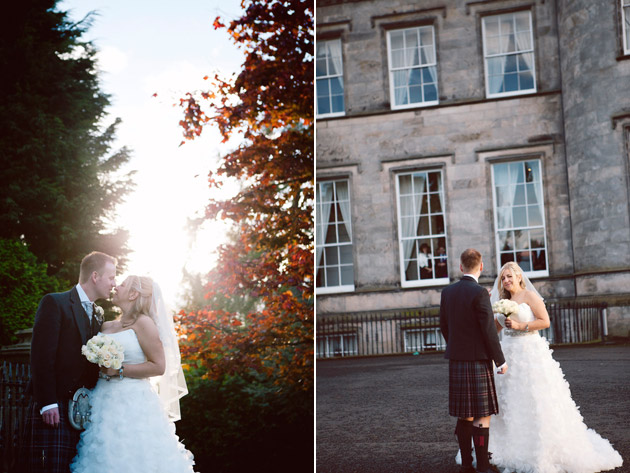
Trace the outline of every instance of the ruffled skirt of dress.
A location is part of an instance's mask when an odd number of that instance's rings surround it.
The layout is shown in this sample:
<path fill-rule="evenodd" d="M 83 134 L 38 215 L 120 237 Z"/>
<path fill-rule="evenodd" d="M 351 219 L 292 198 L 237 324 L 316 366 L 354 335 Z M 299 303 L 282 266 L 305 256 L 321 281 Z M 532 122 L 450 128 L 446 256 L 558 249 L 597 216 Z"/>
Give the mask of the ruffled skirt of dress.
<path fill-rule="evenodd" d="M 125 473 L 129 472 L 164 473 L 193 473 L 193 456 L 183 445 L 176 436 L 174 423 L 169 420 L 159 398 L 148 380 L 126 378 L 122 380 L 114 379 L 108 382 L 100 379 L 92 392 L 91 401 L 91 422 L 86 430 L 82 432 L 78 447 L 78 453 L 72 462 L 71 469 L 72 473 Z"/>
<path fill-rule="evenodd" d="M 609 442 L 585 424 L 577 406 L 571 396 L 570 389 L 558 362 L 554 360 L 547 341 L 536 333 L 522 336 L 503 336 L 501 345 L 508 365 L 508 373 L 495 376 L 500 413 L 491 419 L 489 449 L 493 453 L 492 462 L 503 472 L 534 473 L 591 473 L 613 469 L 622 465 L 622 458 Z"/>

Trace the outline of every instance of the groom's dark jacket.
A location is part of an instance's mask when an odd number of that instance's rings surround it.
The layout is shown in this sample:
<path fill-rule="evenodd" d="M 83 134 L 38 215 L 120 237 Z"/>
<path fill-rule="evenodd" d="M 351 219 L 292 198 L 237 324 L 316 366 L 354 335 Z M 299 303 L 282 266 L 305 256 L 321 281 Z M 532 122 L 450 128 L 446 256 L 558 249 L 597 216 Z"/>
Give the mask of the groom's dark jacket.
<path fill-rule="evenodd" d="M 69 291 L 45 295 L 40 302 L 35 318 L 31 347 L 31 382 L 29 387 L 39 408 L 55 403 L 59 404 L 68 400 L 78 388 L 84 386 L 90 388 L 94 386 L 98 378 L 98 366 L 87 361 L 81 352 L 81 348 L 93 334 L 89 318 L 82 305 L 76 287 Z M 93 330 L 100 329 L 100 325 Z"/>
<path fill-rule="evenodd" d="M 440 310 L 440 327 L 447 344 L 445 358 L 452 360 L 474 361 L 479 360 L 494 360 L 497 367 L 502 365 L 505 361 L 498 337 L 488 292 L 471 277 L 464 276 L 461 280 L 449 286 L 442 291 Z"/>

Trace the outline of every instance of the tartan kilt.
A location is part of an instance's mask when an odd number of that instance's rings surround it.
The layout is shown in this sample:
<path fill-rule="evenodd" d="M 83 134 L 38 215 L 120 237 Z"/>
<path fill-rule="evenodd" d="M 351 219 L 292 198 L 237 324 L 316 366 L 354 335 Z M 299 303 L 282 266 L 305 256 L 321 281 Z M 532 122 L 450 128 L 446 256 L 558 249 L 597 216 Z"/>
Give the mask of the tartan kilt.
<path fill-rule="evenodd" d="M 68 420 L 68 400 L 59 401 L 60 425 L 56 428 L 49 426 L 43 422 L 42 416 L 39 412 L 40 407 L 31 399 L 24 430 L 23 449 L 21 457 L 22 463 L 21 471 L 32 473 L 68 473 L 70 469 L 70 464 L 77 452 L 77 446 L 80 436 L 80 432 L 72 427 Z"/>
<path fill-rule="evenodd" d="M 499 412 L 493 370 L 493 364 L 491 360 L 466 361 L 462 360 L 449 360 L 449 415 L 461 418 L 477 418 L 490 416 Z"/>

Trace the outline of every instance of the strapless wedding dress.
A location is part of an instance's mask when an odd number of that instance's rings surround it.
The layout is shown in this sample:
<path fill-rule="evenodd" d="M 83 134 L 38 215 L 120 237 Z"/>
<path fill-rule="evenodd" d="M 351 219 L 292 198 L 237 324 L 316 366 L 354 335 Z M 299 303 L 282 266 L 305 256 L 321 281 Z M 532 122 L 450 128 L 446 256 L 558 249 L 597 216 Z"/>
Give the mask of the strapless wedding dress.
<path fill-rule="evenodd" d="M 100 378 L 91 395 L 91 422 L 81 436 L 78 448 L 78 453 L 71 465 L 71 472 L 76 473 L 124 473 L 130 472 L 193 473 L 193 457 L 176 436 L 174 423 L 169 420 L 158 396 L 148 379 L 120 378 L 114 377 L 109 381 Z M 127 330 L 109 335 L 124 346 L 124 364 L 135 364 L 145 362 L 146 358 L 133 329 Z"/>
<path fill-rule="evenodd" d="M 569 386 L 558 362 L 553 359 L 548 343 L 537 331 L 527 332 L 504 329 L 501 344 L 509 368 L 505 375 L 495 375 L 495 381 L 500 413 L 492 417 L 490 427 L 489 451 L 493 454 L 491 461 L 503 472 L 534 473 L 591 473 L 613 469 L 622 465 L 622 458 L 606 439 L 587 427 L 571 395 Z M 519 314 L 511 317 L 520 322 L 530 322 L 536 319 L 528 304 L 519 304 Z"/>

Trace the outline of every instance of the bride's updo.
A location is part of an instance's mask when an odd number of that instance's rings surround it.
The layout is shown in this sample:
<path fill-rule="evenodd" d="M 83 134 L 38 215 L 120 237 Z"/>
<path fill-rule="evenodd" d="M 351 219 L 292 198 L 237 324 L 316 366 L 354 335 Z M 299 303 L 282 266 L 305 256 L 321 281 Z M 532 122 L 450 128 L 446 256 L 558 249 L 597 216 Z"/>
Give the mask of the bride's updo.
<path fill-rule="evenodd" d="M 152 318 L 154 318 L 151 313 L 153 297 L 153 280 L 149 277 L 131 275 L 127 279 L 130 289 L 138 293 L 138 297 L 133 302 L 128 315 L 134 324 L 140 315 L 146 315 Z"/>
<path fill-rule="evenodd" d="M 511 261 L 504 264 L 499 272 L 498 283 L 497 281 L 498 286 L 499 296 L 500 299 L 510 299 L 512 294 L 504 288 L 502 282 L 502 276 L 505 271 L 509 271 L 512 273 L 513 277 L 517 275 L 520 277 L 520 284 L 519 284 L 522 289 L 526 289 L 526 285 L 524 281 L 522 269 L 520 267 L 516 262 Z"/>

